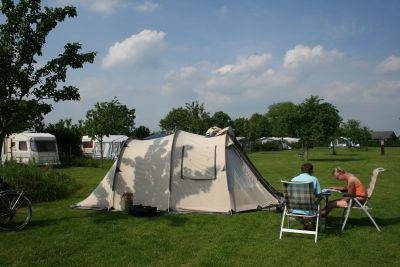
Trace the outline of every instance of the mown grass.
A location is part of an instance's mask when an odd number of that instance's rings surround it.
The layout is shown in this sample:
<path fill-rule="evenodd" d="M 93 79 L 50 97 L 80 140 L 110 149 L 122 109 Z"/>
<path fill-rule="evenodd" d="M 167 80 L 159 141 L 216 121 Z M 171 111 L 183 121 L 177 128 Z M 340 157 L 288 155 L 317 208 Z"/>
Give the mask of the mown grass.
<path fill-rule="evenodd" d="M 330 150 L 319 148 L 311 150 L 309 161 L 315 165 L 315 175 L 319 177 L 323 187 L 339 183 L 330 177 L 330 169 L 339 165 L 357 175 L 367 184 L 372 168 L 382 167 L 388 170 L 379 177 L 375 193 L 371 202 L 374 208 L 372 213 L 383 232 L 377 232 L 367 217 L 357 211 L 352 213 L 348 225 L 343 233 L 339 231 L 340 211 L 334 211 L 328 221 L 327 229 L 321 233 L 317 245 L 310 236 L 285 235 L 283 239 L 279 240 L 281 213 L 273 212 L 251 212 L 236 214 L 232 216 L 217 214 L 166 214 L 150 218 L 137 218 L 117 212 L 92 211 L 71 209 L 70 205 L 86 197 L 103 177 L 107 169 L 75 167 L 60 170 L 77 179 L 83 187 L 70 198 L 48 203 L 36 203 L 33 210 L 34 214 L 30 227 L 20 232 L 0 232 L 0 266 L 286 266 L 315 266 L 319 265 L 334 266 L 398 266 L 400 262 L 399 250 L 400 218 L 400 205 L 398 201 L 400 190 L 399 176 L 400 170 L 400 148 L 386 148 L 385 155 L 381 157 L 379 149 L 370 149 L 366 151 L 339 150 L 338 155 L 332 156 Z M 260 171 L 274 187 L 280 190 L 280 180 L 289 178 L 297 174 L 302 161 L 297 155 L 297 151 L 253 153 L 249 155 Z"/>

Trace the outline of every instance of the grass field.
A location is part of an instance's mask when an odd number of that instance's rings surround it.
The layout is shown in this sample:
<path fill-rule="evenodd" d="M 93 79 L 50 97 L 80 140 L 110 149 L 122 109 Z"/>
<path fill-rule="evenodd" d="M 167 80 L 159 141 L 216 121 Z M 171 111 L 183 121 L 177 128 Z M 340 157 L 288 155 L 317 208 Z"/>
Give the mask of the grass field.
<path fill-rule="evenodd" d="M 386 148 L 385 155 L 381 157 L 379 149 L 371 148 L 367 151 L 350 151 L 346 149 L 338 150 L 338 155 L 332 155 L 329 149 L 317 148 L 310 151 L 309 161 L 315 165 L 315 174 L 320 180 L 322 187 L 341 184 L 330 177 L 331 168 L 339 165 L 358 176 L 367 185 L 373 167 L 383 167 L 388 170 L 380 175 L 374 195 L 371 201 L 373 207 L 372 214 L 383 231 L 379 233 L 365 215 L 358 211 L 353 211 L 346 230 L 342 233 L 339 224 L 341 212 L 337 210 L 333 211 L 328 221 L 326 230 L 319 235 L 319 243 L 315 244 L 311 236 L 285 235 L 283 239 L 279 240 L 281 213 L 262 211 L 242 213 L 233 215 L 209 214 L 166 214 L 151 218 L 137 218 L 118 212 L 90 211 L 72 209 L 68 206 L 85 198 L 101 180 L 108 169 L 82 168 L 66 168 L 60 170 L 73 176 L 82 184 L 82 188 L 70 198 L 48 203 L 34 203 L 32 223 L 28 228 L 20 232 L 0 232 L 0 266 L 315 266 L 319 265 L 332 266 L 400 266 L 399 250 L 400 246 L 400 205 L 398 198 L 400 191 L 400 148 Z M 263 175 L 276 189 L 281 190 L 280 180 L 297 175 L 302 161 L 297 155 L 298 151 L 255 153 L 248 155 Z"/>

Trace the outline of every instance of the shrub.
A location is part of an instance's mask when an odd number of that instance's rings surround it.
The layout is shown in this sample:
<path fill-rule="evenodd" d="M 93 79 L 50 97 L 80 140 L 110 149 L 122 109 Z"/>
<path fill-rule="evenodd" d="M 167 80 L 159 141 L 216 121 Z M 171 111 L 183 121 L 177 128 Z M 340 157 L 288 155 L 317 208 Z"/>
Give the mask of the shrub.
<path fill-rule="evenodd" d="M 19 164 L 14 161 L 4 163 L 6 164 L 0 166 L 0 174 L 4 181 L 10 184 L 12 188 L 25 191 L 23 192 L 34 202 L 53 201 L 57 199 L 68 197 L 80 187 L 75 179 L 54 169 L 50 168 L 42 168 L 32 165 Z"/>
<path fill-rule="evenodd" d="M 278 144 L 274 142 L 264 142 L 266 143 L 257 142 L 256 145 L 257 149 L 255 150 L 260 151 L 276 151 L 280 150 Z"/>
<path fill-rule="evenodd" d="M 60 157 L 60 159 L 62 166 L 66 166 L 83 167 L 90 167 L 99 168 L 100 166 L 100 160 L 91 158 L 89 157 L 81 157 L 70 155 L 61 154 Z"/>

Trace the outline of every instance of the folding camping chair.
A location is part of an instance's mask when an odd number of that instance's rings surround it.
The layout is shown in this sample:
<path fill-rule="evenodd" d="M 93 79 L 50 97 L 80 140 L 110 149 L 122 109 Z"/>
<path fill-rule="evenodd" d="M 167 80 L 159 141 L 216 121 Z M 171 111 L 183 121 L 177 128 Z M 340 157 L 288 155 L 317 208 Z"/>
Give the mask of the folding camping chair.
<path fill-rule="evenodd" d="M 280 240 L 282 237 L 282 233 L 285 232 L 305 234 L 315 235 L 315 243 L 317 242 L 318 230 L 319 226 L 320 210 L 320 200 L 316 197 L 314 192 L 313 183 L 301 182 L 297 182 L 281 181 L 283 186 L 285 205 L 282 220 L 280 234 Z M 316 219 L 316 225 L 315 230 L 303 230 L 292 228 L 290 228 L 290 217 L 310 219 Z M 300 210 L 307 211 L 311 215 L 306 215 L 302 214 Z M 284 228 L 284 224 L 285 218 L 287 221 L 287 228 Z"/>
<path fill-rule="evenodd" d="M 378 169 L 374 169 L 371 178 L 367 191 L 367 196 L 363 196 L 345 195 L 351 197 L 348 206 L 344 208 L 343 215 L 344 218 L 341 230 L 343 231 L 345 227 L 348 220 L 348 218 L 352 209 L 360 209 L 364 211 L 364 212 L 370 219 L 378 231 L 381 231 L 379 227 L 369 212 L 372 208 L 371 208 L 367 205 L 374 191 L 376 183 L 379 173 L 380 173 L 386 170 L 382 168 L 376 168 Z M 362 199 L 360 202 L 360 198 Z"/>

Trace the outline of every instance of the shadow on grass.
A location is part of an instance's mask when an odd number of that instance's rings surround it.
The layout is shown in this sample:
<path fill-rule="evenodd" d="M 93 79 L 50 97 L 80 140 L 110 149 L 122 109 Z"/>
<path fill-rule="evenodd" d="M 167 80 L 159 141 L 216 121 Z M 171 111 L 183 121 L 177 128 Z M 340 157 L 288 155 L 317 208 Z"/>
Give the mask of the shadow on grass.
<path fill-rule="evenodd" d="M 341 230 L 342 226 L 342 223 L 341 218 L 337 217 L 331 217 L 333 218 L 328 218 L 325 230 L 321 232 L 327 235 L 335 235 L 343 233 Z M 372 227 L 372 229 L 376 229 L 372 222 L 368 217 L 364 217 L 362 218 L 349 218 L 346 224 L 344 231 L 348 230 L 352 228 L 361 227 Z M 387 226 L 391 226 L 400 224 L 400 217 L 394 217 L 390 218 L 384 218 L 386 219 L 378 218 L 373 218 L 381 229 L 381 231 L 383 231 L 383 227 Z"/>
<path fill-rule="evenodd" d="M 137 217 L 120 212 L 100 211 L 89 211 L 89 213 L 82 213 L 82 215 L 73 214 L 73 215 L 54 218 L 33 219 L 28 226 L 34 228 L 38 227 L 42 227 L 59 224 L 67 222 L 71 222 L 77 220 L 82 220 L 89 219 L 87 223 L 100 224 L 106 224 L 110 222 L 114 222 L 124 220 L 139 218 L 146 221 L 167 221 L 170 226 L 176 227 L 183 226 L 189 219 L 180 215 L 169 214 L 161 212 L 154 216 L 146 217 Z"/>
<path fill-rule="evenodd" d="M 161 216 L 159 215 L 155 217 L 153 218 L 155 218 L 166 221 L 168 222 L 170 226 L 177 227 L 183 226 L 187 222 L 190 220 L 185 216 L 181 214 L 176 215 L 174 214 L 162 213 Z"/>
<path fill-rule="evenodd" d="M 371 226 L 375 228 L 375 227 L 372 222 L 368 217 L 365 217 L 361 218 L 349 218 L 347 223 L 346 225 L 346 229 L 348 225 L 357 226 L 357 225 L 364 226 Z M 384 227 L 385 226 L 389 226 L 396 225 L 400 224 L 400 217 L 384 218 L 386 219 L 378 218 L 374 217 L 374 219 L 380 228 Z"/>
<path fill-rule="evenodd" d="M 54 218 L 41 218 L 39 219 L 33 218 L 30 223 L 30 227 L 41 227 L 59 224 L 61 223 L 70 222 L 75 220 L 90 219 L 96 224 L 107 223 L 111 221 L 122 220 L 127 219 L 128 215 L 120 213 L 118 214 L 113 212 L 101 211 L 97 211 L 83 214 L 81 215 L 72 215 Z"/>
<path fill-rule="evenodd" d="M 319 158 L 313 159 L 315 158 L 309 158 L 309 161 L 316 162 L 348 162 L 361 161 L 364 159 L 350 158 L 340 158 L 336 159 L 332 158 Z"/>

